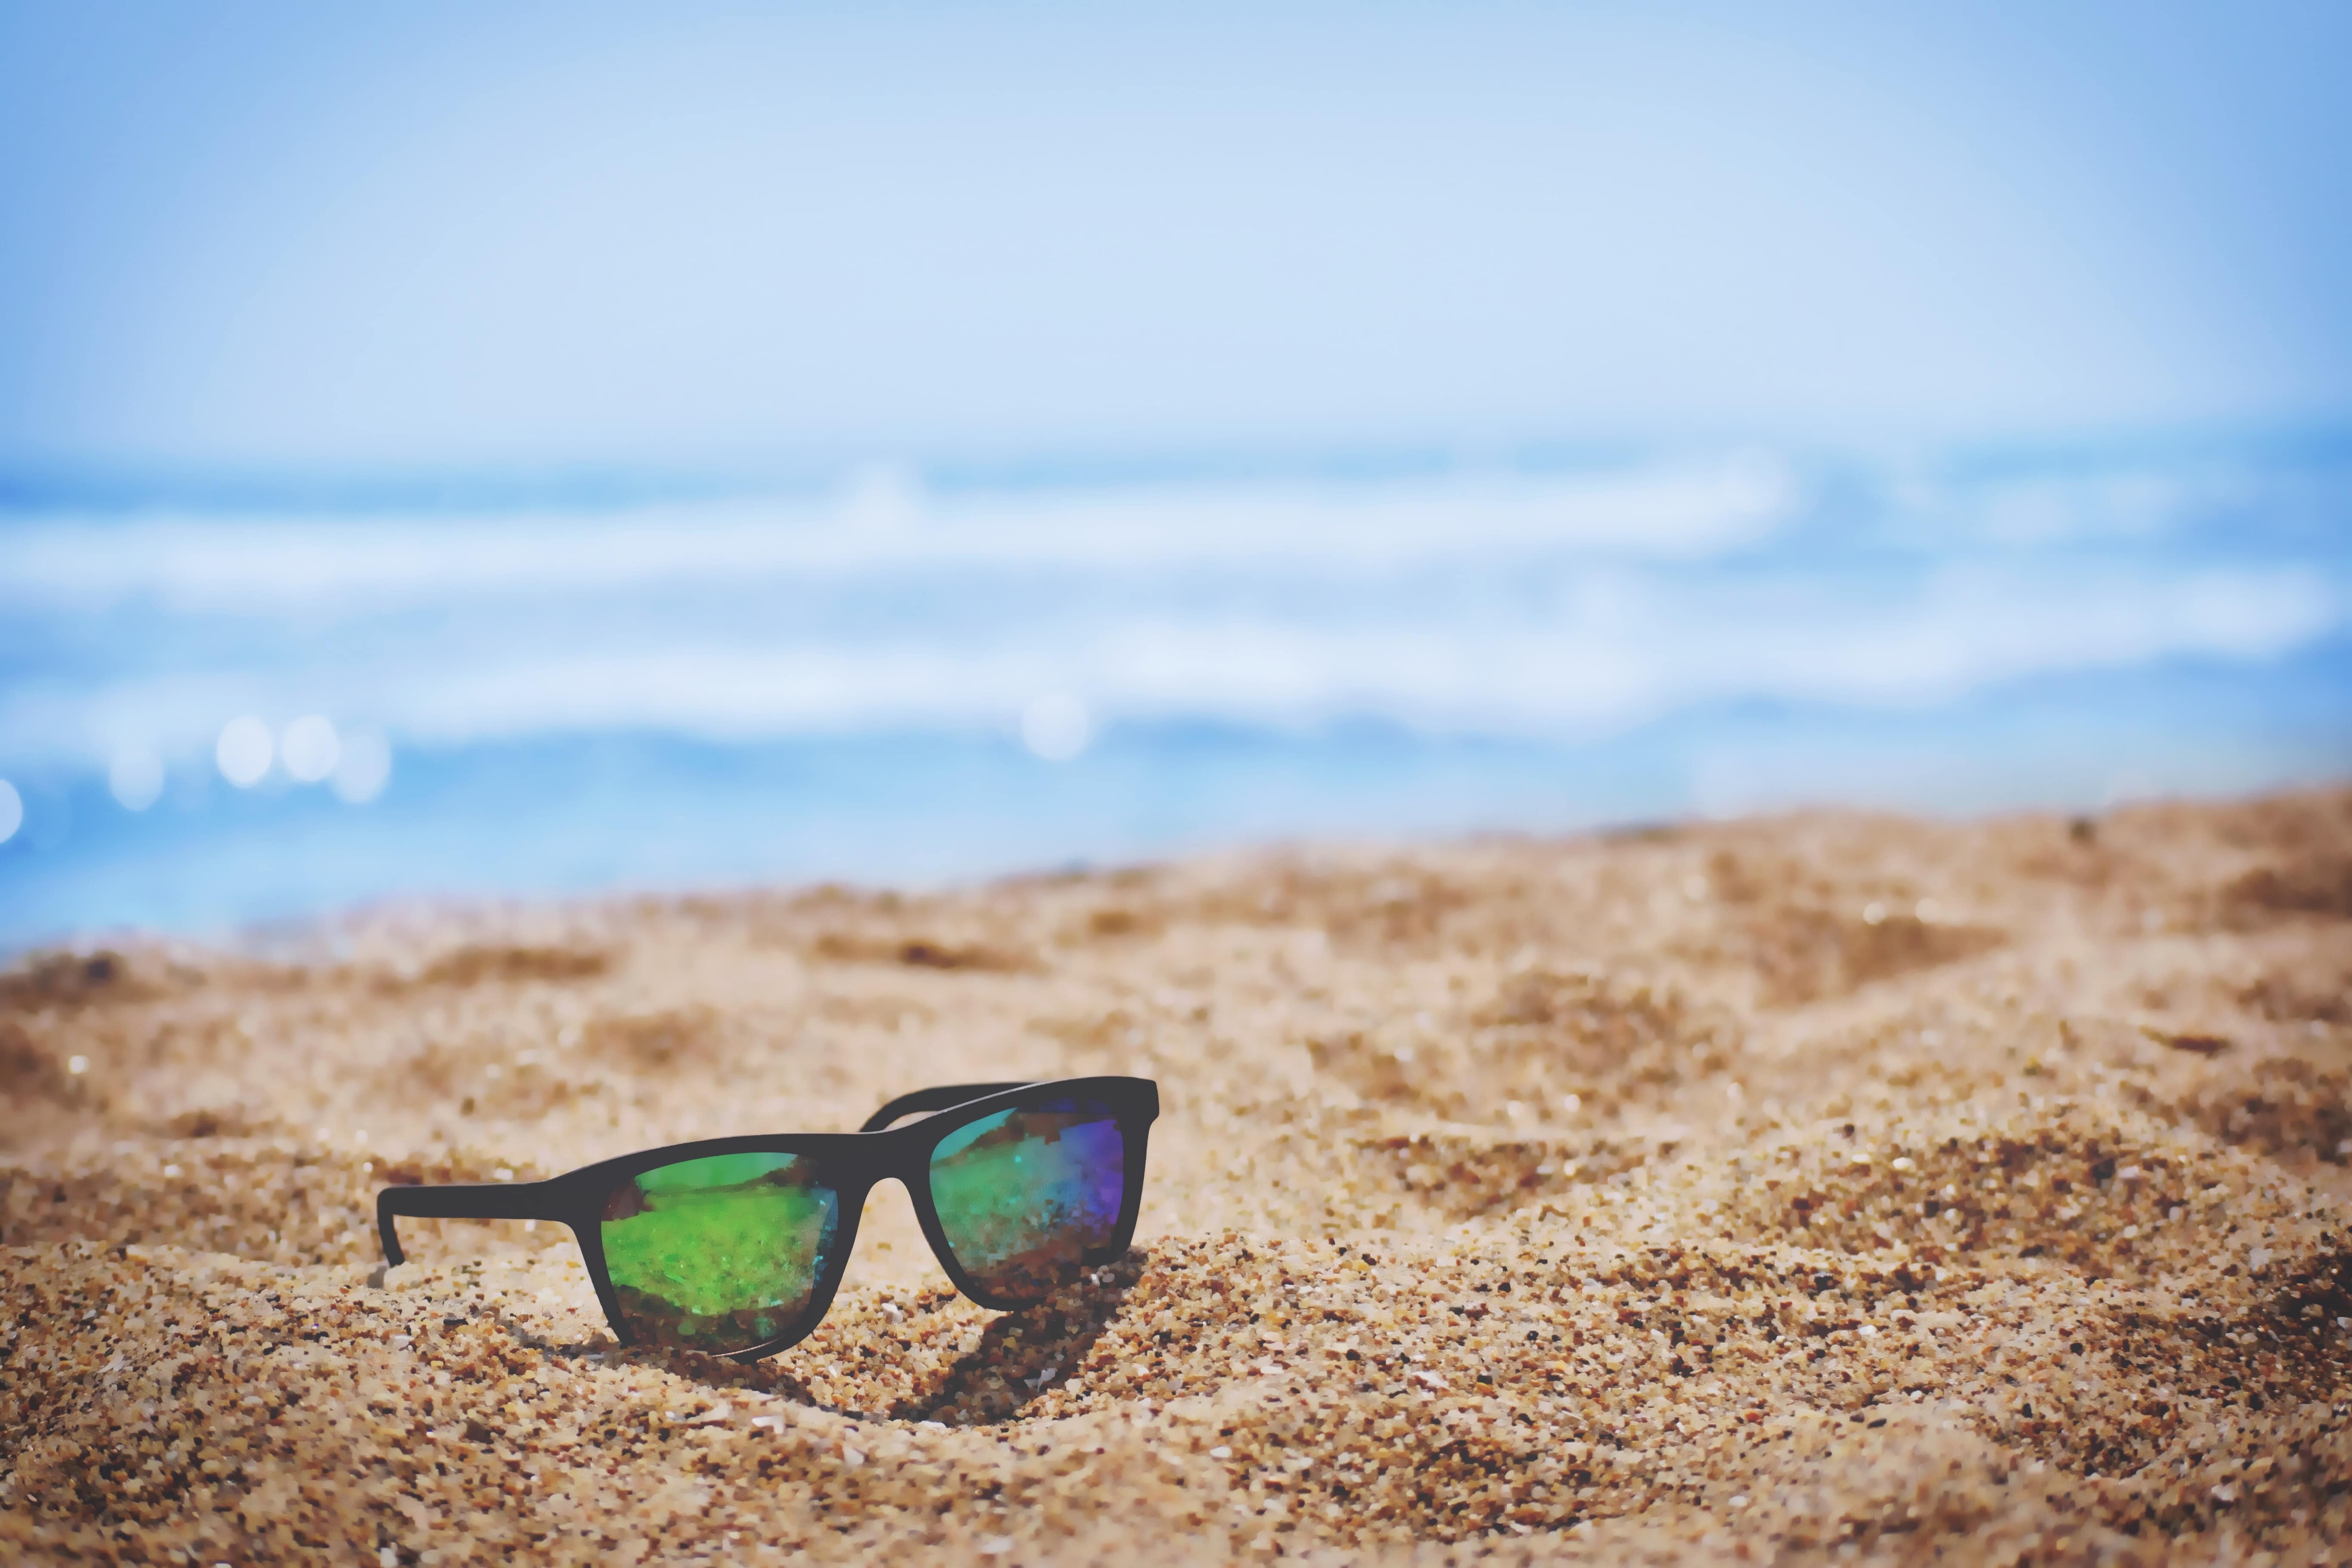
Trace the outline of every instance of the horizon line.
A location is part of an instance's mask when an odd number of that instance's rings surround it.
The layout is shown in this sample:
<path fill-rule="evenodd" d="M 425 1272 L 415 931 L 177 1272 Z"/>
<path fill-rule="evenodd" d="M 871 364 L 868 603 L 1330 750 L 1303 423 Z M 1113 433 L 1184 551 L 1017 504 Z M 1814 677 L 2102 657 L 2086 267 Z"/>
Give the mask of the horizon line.
<path fill-rule="evenodd" d="M 2308 462 L 2352 457 L 2352 415 L 2293 420 L 2147 426 L 1903 441 L 1756 437 L 1544 437 L 1487 442 L 1440 438 L 1143 444 L 971 451 L 947 443 L 784 451 L 761 458 L 695 463 L 560 461 L 198 461 L 124 458 L 0 458 L 0 517 L 64 511 L 423 512 L 540 507 L 595 510 L 779 495 L 822 497 L 863 476 L 881 475 L 945 493 L 1133 488 L 1161 484 L 1285 482 L 1364 483 L 1494 474 L 1540 475 L 1618 469 L 1696 455 L 1750 451 L 1817 463 L 1876 465 L 1925 451 L 1948 468 L 2207 455 Z"/>

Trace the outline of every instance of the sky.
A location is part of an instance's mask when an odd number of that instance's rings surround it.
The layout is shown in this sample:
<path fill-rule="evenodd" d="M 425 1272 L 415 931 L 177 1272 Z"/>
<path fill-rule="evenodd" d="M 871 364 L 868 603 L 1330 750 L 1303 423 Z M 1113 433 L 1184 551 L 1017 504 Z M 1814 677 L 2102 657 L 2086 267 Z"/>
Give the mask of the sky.
<path fill-rule="evenodd" d="M 69 5 L 0 0 L 0 472 L 740 470 L 799 461 L 1723 438 L 1878 444 L 2340 425 L 2352 406 L 2351 8 L 2327 5 L 992 6 Z"/>

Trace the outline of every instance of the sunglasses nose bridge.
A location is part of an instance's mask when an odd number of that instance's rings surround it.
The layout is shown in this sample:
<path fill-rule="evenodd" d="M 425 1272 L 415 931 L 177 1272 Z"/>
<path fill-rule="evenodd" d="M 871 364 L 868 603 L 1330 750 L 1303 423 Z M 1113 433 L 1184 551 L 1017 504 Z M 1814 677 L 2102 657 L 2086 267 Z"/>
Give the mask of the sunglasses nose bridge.
<path fill-rule="evenodd" d="M 936 1248 L 925 1225 L 914 1177 L 896 1173 L 873 1177 L 859 1198 L 859 1230 L 857 1245 L 860 1270 L 877 1282 L 907 1287 L 937 1282 L 945 1277 L 935 1257 Z"/>

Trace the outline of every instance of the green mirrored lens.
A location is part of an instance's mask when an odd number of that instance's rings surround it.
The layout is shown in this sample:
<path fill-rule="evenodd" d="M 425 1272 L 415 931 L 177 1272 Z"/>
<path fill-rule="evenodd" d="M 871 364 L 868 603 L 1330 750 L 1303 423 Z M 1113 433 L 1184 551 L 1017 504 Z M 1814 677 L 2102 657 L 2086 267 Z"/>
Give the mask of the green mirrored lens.
<path fill-rule="evenodd" d="M 626 1328 L 638 1341 L 714 1352 L 740 1351 L 778 1337 L 802 1321 L 833 1250 L 839 1210 L 835 1193 L 815 1183 L 815 1161 L 805 1156 L 759 1152 L 704 1157 L 647 1170 L 622 1184 L 607 1200 L 601 1228 L 606 1268 Z"/>
<path fill-rule="evenodd" d="M 1125 1190 L 1125 1149 L 1119 1126 L 1108 1108 L 1092 1100 L 1058 1100 L 994 1113 L 951 1131 L 936 1144 L 929 1168 L 931 1196 L 950 1251 L 982 1293 L 1001 1299 L 1035 1300 L 1074 1278 L 1086 1252 L 1108 1246 L 1116 1232 Z"/>

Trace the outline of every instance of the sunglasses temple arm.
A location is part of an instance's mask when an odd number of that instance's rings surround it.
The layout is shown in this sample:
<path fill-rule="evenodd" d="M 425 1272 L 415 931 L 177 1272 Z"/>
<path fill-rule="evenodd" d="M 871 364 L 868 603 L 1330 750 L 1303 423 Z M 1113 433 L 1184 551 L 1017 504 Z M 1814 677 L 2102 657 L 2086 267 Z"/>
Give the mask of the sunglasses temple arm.
<path fill-rule="evenodd" d="M 564 1218 L 554 1182 L 390 1186 L 380 1192 L 377 1203 L 379 1234 L 386 1264 L 395 1268 L 405 1260 L 394 1226 L 395 1215 L 427 1218 L 557 1220 Z"/>
<path fill-rule="evenodd" d="M 859 1131 L 868 1132 L 879 1131 L 908 1116 L 943 1110 L 996 1092 L 1027 1087 L 1032 1080 L 940 1086 L 918 1090 L 891 1100 L 868 1119 Z"/>

